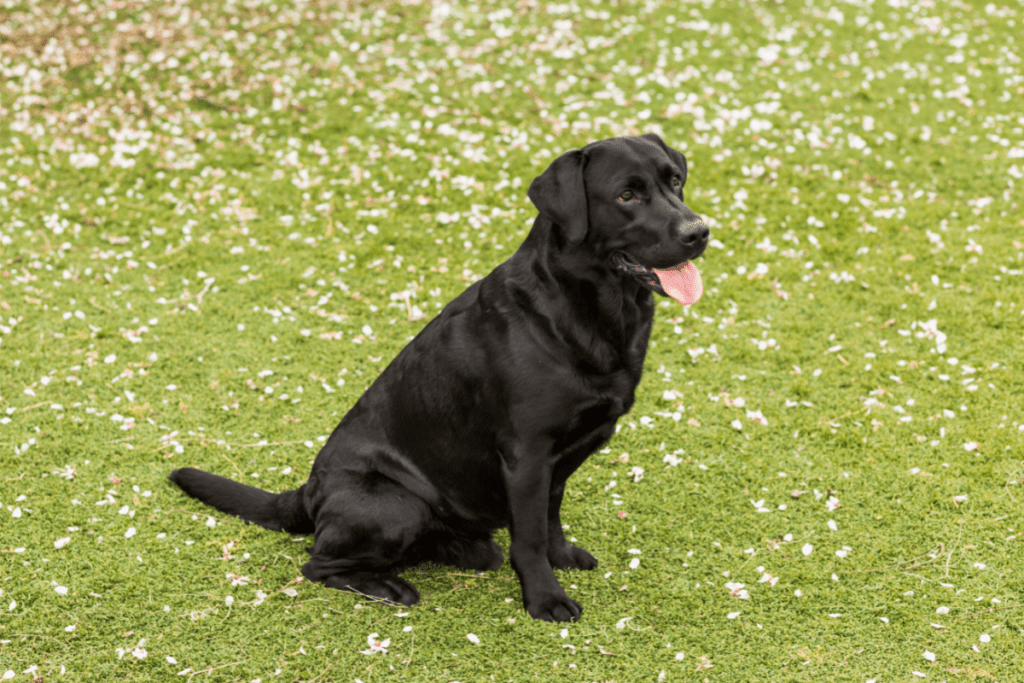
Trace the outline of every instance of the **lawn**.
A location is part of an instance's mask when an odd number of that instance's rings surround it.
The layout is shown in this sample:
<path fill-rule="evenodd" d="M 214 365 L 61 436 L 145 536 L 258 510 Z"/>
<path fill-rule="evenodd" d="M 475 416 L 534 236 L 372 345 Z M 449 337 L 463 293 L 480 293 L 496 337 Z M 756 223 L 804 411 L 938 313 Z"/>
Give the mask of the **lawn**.
<path fill-rule="evenodd" d="M 1024 644 L 1024 219 L 1024 84 L 1021 5 L 926 0 L 663 2 L 367 2 L 22 0 L 0 10 L 0 678 L 27 681 L 729 681 L 1018 681 Z M 510 565 L 488 574 L 425 567 L 406 573 L 423 597 L 413 609 L 384 605 L 300 580 L 309 540 L 247 526 L 187 498 L 166 480 L 171 469 L 191 465 L 277 491 L 299 486 L 326 435 L 396 353 L 449 300 L 514 252 L 536 214 L 524 190 L 555 156 L 597 139 L 654 131 L 689 157 L 687 204 L 711 225 L 712 244 L 699 261 L 706 295 L 690 308 L 660 299 L 638 400 L 615 436 L 570 479 L 562 516 L 569 535 L 601 561 L 594 572 L 559 571 L 559 580 L 585 608 L 580 622 L 558 626 L 529 619 Z"/>

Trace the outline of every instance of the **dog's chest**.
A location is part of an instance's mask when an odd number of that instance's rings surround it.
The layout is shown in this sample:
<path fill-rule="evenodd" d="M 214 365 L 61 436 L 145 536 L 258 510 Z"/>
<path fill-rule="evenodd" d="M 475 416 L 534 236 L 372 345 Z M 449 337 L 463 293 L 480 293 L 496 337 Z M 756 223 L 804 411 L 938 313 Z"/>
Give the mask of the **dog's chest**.
<path fill-rule="evenodd" d="M 616 328 L 604 327 L 592 327 L 589 334 L 582 338 L 574 358 L 578 371 L 593 376 L 600 382 L 621 389 L 628 384 L 630 393 L 639 381 L 648 345 L 652 318 L 638 313 L 627 320 L 619 320 Z"/>
<path fill-rule="evenodd" d="M 616 371 L 598 376 L 590 376 L 588 383 L 594 400 L 605 405 L 607 419 L 616 419 L 629 410 L 633 403 L 636 388 L 639 383 L 641 366 L 625 366 Z"/>

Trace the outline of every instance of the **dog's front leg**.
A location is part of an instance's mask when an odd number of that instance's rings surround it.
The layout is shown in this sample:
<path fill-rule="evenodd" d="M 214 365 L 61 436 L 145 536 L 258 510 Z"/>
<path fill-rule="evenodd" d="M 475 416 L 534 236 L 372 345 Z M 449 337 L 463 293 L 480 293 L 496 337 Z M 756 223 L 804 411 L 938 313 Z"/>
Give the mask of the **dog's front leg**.
<path fill-rule="evenodd" d="M 520 451 L 511 459 L 506 459 L 503 469 L 506 492 L 511 514 L 510 532 L 511 536 L 510 557 L 512 566 L 520 581 L 526 610 L 534 618 L 549 621 L 575 621 L 583 611 L 580 604 L 569 598 L 555 577 L 548 555 L 548 520 L 551 465 L 545 450 L 538 449 L 531 452 Z"/>
<path fill-rule="evenodd" d="M 567 479 L 586 459 L 594 451 L 609 439 L 614 432 L 615 421 L 611 420 L 594 429 L 560 454 L 553 469 L 548 504 L 548 559 L 552 566 L 559 569 L 570 569 L 589 570 L 598 566 L 598 561 L 587 551 L 571 544 L 565 539 L 560 514 L 560 510 Z"/>
<path fill-rule="evenodd" d="M 587 551 L 571 544 L 565 539 L 560 516 L 560 509 L 564 493 L 564 483 L 553 485 L 548 500 L 548 558 L 551 565 L 559 569 L 568 569 L 589 570 L 595 568 L 599 562 Z"/>

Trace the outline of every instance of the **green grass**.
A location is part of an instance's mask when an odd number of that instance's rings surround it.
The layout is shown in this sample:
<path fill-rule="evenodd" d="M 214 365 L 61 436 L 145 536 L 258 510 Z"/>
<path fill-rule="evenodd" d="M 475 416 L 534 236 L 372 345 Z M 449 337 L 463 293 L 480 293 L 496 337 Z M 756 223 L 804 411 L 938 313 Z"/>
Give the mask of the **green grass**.
<path fill-rule="evenodd" d="M 1024 648 L 1024 553 L 1020 542 L 1024 379 L 1024 229 L 1019 203 L 1024 164 L 1020 7 L 901 1 L 812 6 L 803 2 L 505 4 L 223 3 L 49 3 L 33 0 L 3 10 L 0 72 L 0 670 L 24 681 L 528 681 L 912 681 L 1015 680 Z M 561 572 L 558 578 L 585 610 L 579 623 L 555 626 L 528 618 L 509 564 L 484 576 L 442 568 L 406 573 L 423 595 L 415 609 L 384 606 L 297 580 L 307 543 L 214 514 L 167 483 L 170 469 L 192 465 L 278 491 L 301 484 L 320 442 L 387 363 L 443 304 L 515 251 L 535 213 L 524 190 L 556 155 L 595 139 L 655 130 L 690 159 L 687 203 L 710 222 L 715 245 L 699 261 L 707 292 L 691 311 L 660 301 L 643 383 L 619 433 L 570 480 L 563 512 L 568 531 L 602 563 L 593 573 Z M 372 633 L 391 640 L 386 652 L 362 654 Z"/>

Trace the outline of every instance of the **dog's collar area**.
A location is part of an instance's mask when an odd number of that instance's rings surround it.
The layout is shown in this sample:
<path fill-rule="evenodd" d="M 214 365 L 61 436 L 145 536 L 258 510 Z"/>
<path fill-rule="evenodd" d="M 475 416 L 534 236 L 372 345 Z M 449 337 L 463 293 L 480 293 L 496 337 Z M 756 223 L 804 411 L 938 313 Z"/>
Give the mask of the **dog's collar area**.
<path fill-rule="evenodd" d="M 663 296 L 669 296 L 663 288 L 660 280 L 654 269 L 639 264 L 633 261 L 624 253 L 620 251 L 616 251 L 612 255 L 611 259 L 616 269 L 631 275 L 641 284 L 648 289 Z"/>

